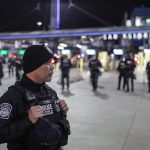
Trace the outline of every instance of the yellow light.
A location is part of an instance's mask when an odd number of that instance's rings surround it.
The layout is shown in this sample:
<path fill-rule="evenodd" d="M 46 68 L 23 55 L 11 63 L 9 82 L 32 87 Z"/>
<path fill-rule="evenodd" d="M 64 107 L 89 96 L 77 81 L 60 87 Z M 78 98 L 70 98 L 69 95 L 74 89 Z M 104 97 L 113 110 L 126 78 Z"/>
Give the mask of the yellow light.
<path fill-rule="evenodd" d="M 80 59 L 82 57 L 79 55 L 77 55 L 77 58 Z"/>

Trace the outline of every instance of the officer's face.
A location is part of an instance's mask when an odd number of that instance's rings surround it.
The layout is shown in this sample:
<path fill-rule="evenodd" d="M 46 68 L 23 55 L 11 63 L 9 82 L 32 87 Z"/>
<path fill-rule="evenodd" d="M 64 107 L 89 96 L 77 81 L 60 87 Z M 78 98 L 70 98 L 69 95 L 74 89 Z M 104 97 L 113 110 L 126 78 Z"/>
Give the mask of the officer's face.
<path fill-rule="evenodd" d="M 52 78 L 54 68 L 54 64 L 52 62 L 53 59 L 50 59 L 49 61 L 45 63 L 35 70 L 35 75 L 36 73 L 37 78 L 39 81 L 39 83 L 48 82 L 50 82 Z"/>

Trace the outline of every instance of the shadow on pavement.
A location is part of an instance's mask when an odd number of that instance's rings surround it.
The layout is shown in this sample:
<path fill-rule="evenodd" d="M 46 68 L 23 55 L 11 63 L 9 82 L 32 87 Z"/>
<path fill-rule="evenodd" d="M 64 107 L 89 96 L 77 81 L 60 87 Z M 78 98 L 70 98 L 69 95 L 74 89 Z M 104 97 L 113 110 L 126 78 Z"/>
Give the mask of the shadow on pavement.
<path fill-rule="evenodd" d="M 66 97 L 69 97 L 75 95 L 72 93 L 70 93 L 72 92 L 68 90 L 66 91 L 62 90 L 61 94 Z"/>
<path fill-rule="evenodd" d="M 109 99 L 109 95 L 104 93 L 100 93 L 99 91 L 95 91 L 94 94 L 94 96 L 100 97 L 101 99 L 105 100 Z"/>
<path fill-rule="evenodd" d="M 100 86 L 99 84 L 98 88 L 102 89 L 106 89 L 105 88 L 104 86 Z"/>

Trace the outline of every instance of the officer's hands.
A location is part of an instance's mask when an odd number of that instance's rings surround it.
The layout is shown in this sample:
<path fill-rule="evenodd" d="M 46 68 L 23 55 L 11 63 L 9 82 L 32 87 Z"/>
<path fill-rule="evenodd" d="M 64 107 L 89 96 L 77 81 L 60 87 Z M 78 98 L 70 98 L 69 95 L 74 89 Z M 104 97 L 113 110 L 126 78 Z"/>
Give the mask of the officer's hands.
<path fill-rule="evenodd" d="M 38 119 L 44 116 L 43 109 L 41 106 L 38 105 L 36 106 L 29 107 L 31 108 L 28 110 L 28 116 L 31 122 L 34 124 L 36 123 Z"/>
<path fill-rule="evenodd" d="M 64 100 L 60 100 L 59 104 L 62 110 L 66 113 L 67 113 L 69 109 L 67 104 Z"/>

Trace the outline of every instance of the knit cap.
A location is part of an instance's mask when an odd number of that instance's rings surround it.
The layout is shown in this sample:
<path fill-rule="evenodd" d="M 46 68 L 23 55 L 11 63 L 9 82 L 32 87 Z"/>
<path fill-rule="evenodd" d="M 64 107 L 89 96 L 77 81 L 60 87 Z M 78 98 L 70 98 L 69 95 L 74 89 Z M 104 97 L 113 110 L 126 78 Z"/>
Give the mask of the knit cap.
<path fill-rule="evenodd" d="M 49 49 L 46 45 L 42 44 L 43 45 L 33 45 L 28 47 L 25 52 L 22 59 L 22 65 L 24 72 L 24 73 L 28 73 L 31 72 L 39 67 L 51 59 L 54 58 L 53 51 L 52 53 L 51 49 Z"/>

